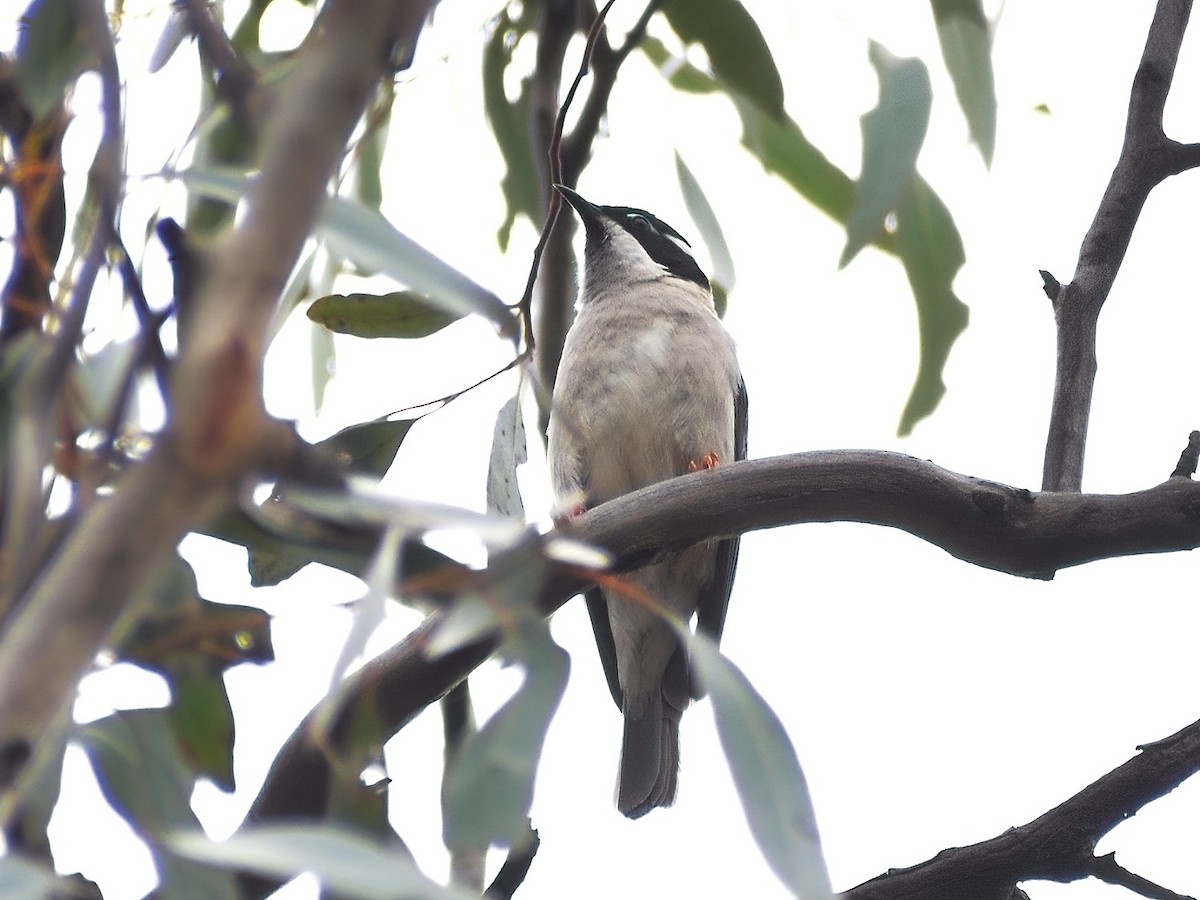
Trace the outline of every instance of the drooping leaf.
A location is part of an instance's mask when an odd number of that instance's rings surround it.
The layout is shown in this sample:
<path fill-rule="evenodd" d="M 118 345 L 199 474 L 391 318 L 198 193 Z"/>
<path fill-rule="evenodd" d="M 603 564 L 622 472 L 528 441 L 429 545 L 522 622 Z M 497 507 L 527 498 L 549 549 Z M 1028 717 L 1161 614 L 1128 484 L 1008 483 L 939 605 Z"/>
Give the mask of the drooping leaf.
<path fill-rule="evenodd" d="M 917 159 L 926 134 L 932 100 L 932 90 L 925 64 L 917 58 L 896 58 L 878 43 L 871 41 L 869 56 L 879 78 L 879 100 L 877 106 L 862 116 L 862 171 L 856 187 L 854 208 L 846 225 L 847 241 L 838 266 L 846 266 L 862 248 L 875 241 L 885 230 L 885 218 L 897 209 L 914 186 Z"/>
<path fill-rule="evenodd" d="M 160 842 L 170 833 L 180 831 L 200 831 L 200 825 L 189 805 L 194 780 L 178 753 L 164 710 L 145 709 L 121 712 L 81 727 L 75 735 L 86 751 L 106 799 L 148 842 L 160 879 L 160 895 L 167 898 L 237 897 L 232 875 L 179 857 Z"/>
<path fill-rule="evenodd" d="M 527 837 L 529 811 L 533 796 L 534 781 L 546 731 L 564 692 L 569 670 L 569 656 L 552 639 L 544 622 L 532 622 L 509 642 L 501 653 L 511 662 L 518 662 L 526 671 L 520 689 L 463 746 L 449 766 L 443 785 L 444 840 L 451 851 L 468 851 L 491 844 L 510 847 L 518 844 Z"/>
<path fill-rule="evenodd" d="M 412 291 L 398 291 L 380 295 L 357 293 L 346 295 L 330 295 L 318 298 L 308 308 L 307 315 L 313 321 L 334 332 L 365 338 L 419 338 L 428 336 L 462 318 L 461 314 L 449 312 L 444 308 L 431 303 L 422 295 Z"/>
<path fill-rule="evenodd" d="M 517 467 L 527 461 L 526 435 L 518 395 L 507 400 L 500 410 L 496 420 L 487 478 L 486 499 L 487 511 L 522 520 L 526 517 L 517 477 Z"/>
<path fill-rule="evenodd" d="M 909 435 L 916 424 L 935 410 L 945 392 L 942 374 L 952 346 L 968 325 L 968 308 L 954 293 L 953 280 L 965 261 L 963 245 L 949 212 L 935 192 L 923 182 L 919 182 L 898 212 L 896 234 L 900 256 L 914 294 L 918 299 L 917 307 L 920 347 L 917 376 L 901 416 L 898 432 L 901 436 Z"/>
<path fill-rule="evenodd" d="M 686 206 L 693 221 L 697 227 L 708 251 L 713 267 L 710 280 L 718 315 L 724 317 L 728 294 L 733 288 L 736 280 L 734 264 L 717 217 L 699 183 L 676 150 L 675 157 L 677 175 Z"/>
<path fill-rule="evenodd" d="M 994 152 L 996 128 L 997 108 L 989 28 L 981 0 L 931 0 L 932 7 L 943 57 L 955 87 L 955 92 L 968 124 L 971 138 L 978 146 L 986 164 L 990 167 Z"/>
<path fill-rule="evenodd" d="M 391 122 L 391 110 L 395 97 L 395 88 L 392 80 L 384 80 L 380 87 L 380 91 L 366 117 L 367 129 L 359 140 L 355 162 L 355 196 L 365 205 L 378 211 L 381 207 L 383 195 L 381 174 L 384 154 Z"/>
<path fill-rule="evenodd" d="M 309 328 L 310 336 L 311 382 L 314 412 L 318 414 L 322 410 L 326 392 L 336 366 L 336 348 L 332 332 L 328 328 L 318 327 L 315 323 Z"/>
<path fill-rule="evenodd" d="M 179 854 L 198 861 L 235 870 L 243 870 L 278 879 L 289 879 L 303 872 L 314 873 L 328 893 L 372 900 L 467 900 L 471 895 L 457 889 L 440 886 L 424 875 L 406 853 L 354 830 L 332 825 L 288 824 L 244 829 L 223 842 L 213 842 L 198 831 L 175 834 L 169 844 Z"/>
<path fill-rule="evenodd" d="M 782 81 L 771 55 L 769 47 L 756 22 L 738 0 L 706 0 L 700 4 L 693 0 L 668 0 L 662 8 L 672 28 L 685 43 L 698 43 L 703 47 L 717 79 L 734 91 L 746 97 L 767 115 L 777 118 L 784 116 L 784 94 Z"/>
<path fill-rule="evenodd" d="M 737 667 L 721 655 L 712 639 L 703 634 L 693 634 L 685 624 L 675 621 L 676 630 L 688 644 L 691 662 L 697 669 L 702 684 L 711 698 L 718 732 L 751 831 L 770 867 L 795 896 L 804 900 L 833 900 L 831 884 L 821 849 L 818 828 L 807 783 L 795 751 L 779 718 Z"/>
<path fill-rule="evenodd" d="M 90 64 L 94 56 L 74 0 L 33 0 L 22 17 L 17 50 L 17 86 L 35 119 L 42 119 L 53 111 L 61 101 L 67 88 Z"/>
<path fill-rule="evenodd" d="M 907 243 L 901 248 L 896 235 L 884 231 L 876 236 L 874 243 L 880 250 L 900 257 L 912 287 L 920 324 L 921 342 L 918 378 L 901 419 L 900 434 L 908 434 L 917 421 L 932 412 L 943 392 L 941 373 L 954 341 L 965 325 L 965 308 L 953 293 L 952 282 L 963 262 L 962 242 L 949 211 L 926 182 L 917 175 L 907 199 L 914 209 L 899 208 L 897 217 L 910 219 L 909 237 L 920 235 L 925 243 Z M 854 202 L 854 182 L 809 141 L 791 117 L 777 120 L 762 112 L 755 104 L 689 63 L 670 62 L 670 55 L 661 42 L 646 37 L 640 45 L 652 62 L 667 72 L 670 83 L 679 89 L 702 93 L 722 91 L 728 93 L 742 119 L 744 145 L 759 160 L 765 170 L 782 178 L 799 194 L 839 223 L 847 224 Z"/>
<path fill-rule="evenodd" d="M 513 225 L 518 215 L 525 214 L 540 230 L 544 213 L 539 187 L 539 168 L 534 158 L 530 121 L 531 109 L 529 78 L 522 79 L 518 96 L 513 100 L 509 100 L 504 86 L 506 69 L 512 64 L 514 52 L 523 35 L 533 27 L 534 4 L 522 4 L 515 19 L 509 11 L 518 7 L 507 5 L 490 24 L 491 32 L 484 49 L 482 64 L 483 97 L 485 112 L 505 165 L 501 186 L 506 202 L 506 216 L 496 235 L 501 250 L 506 250 Z"/>

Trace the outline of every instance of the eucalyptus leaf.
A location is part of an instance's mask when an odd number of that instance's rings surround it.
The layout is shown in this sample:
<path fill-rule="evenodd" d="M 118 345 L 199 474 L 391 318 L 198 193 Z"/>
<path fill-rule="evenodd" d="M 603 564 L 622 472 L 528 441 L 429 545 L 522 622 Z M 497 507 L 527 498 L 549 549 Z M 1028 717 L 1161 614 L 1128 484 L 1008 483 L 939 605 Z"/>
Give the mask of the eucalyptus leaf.
<path fill-rule="evenodd" d="M 667 0 L 662 9 L 672 28 L 685 43 L 699 43 L 704 49 L 716 77 L 734 91 L 748 98 L 766 114 L 776 118 L 784 116 L 784 94 L 782 80 L 776 67 L 768 45 L 757 24 L 739 0 L 706 0 L 698 3 L 693 0 Z"/>
<path fill-rule="evenodd" d="M 720 653 L 712 639 L 703 634 L 693 634 L 685 624 L 675 619 L 674 628 L 689 647 L 690 660 L 712 702 L 718 732 L 751 831 L 770 867 L 794 896 L 807 900 L 833 900 L 831 883 L 821 849 L 818 828 L 807 783 L 795 751 L 778 717 L 740 670 Z"/>
<path fill-rule="evenodd" d="M 728 293 L 733 289 L 736 279 L 733 261 L 717 216 L 697 180 L 677 151 L 675 157 L 677 175 L 686 206 L 707 248 L 713 267 L 710 279 L 719 316 L 724 317 Z"/>
<path fill-rule="evenodd" d="M 487 476 L 486 500 L 488 511 L 524 521 L 525 509 L 520 492 L 517 475 L 517 466 L 527 462 L 526 434 L 518 394 L 507 401 L 500 410 L 496 420 Z"/>
<path fill-rule="evenodd" d="M 521 4 L 519 14 L 514 18 L 510 14 L 511 5 L 505 6 L 491 23 L 491 33 L 483 50 L 482 73 L 484 107 L 490 128 L 503 158 L 505 169 L 500 185 L 506 201 L 506 214 L 496 236 L 501 250 L 506 250 L 517 215 L 524 214 L 540 229 L 543 215 L 539 168 L 536 162 L 530 128 L 530 78 L 522 79 L 518 96 L 510 101 L 505 89 L 505 72 L 513 60 L 513 54 L 523 35 L 532 28 L 534 4 Z"/>
<path fill-rule="evenodd" d="M 404 290 L 380 295 L 360 293 L 345 295 L 329 295 L 317 299 L 308 308 L 307 315 L 314 322 L 333 332 L 364 338 L 419 338 L 428 336 L 462 318 L 462 314 L 450 312 L 416 292 Z"/>
<path fill-rule="evenodd" d="M 468 851 L 491 844 L 512 848 L 527 838 L 536 771 L 547 729 L 564 692 L 569 671 L 569 655 L 551 639 L 548 628 L 542 621 L 532 621 L 501 651 L 508 661 L 520 663 L 526 672 L 521 688 L 464 744 L 448 768 L 443 785 L 444 840 L 451 851 Z"/>
<path fill-rule="evenodd" d="M 912 189 L 916 176 L 916 164 L 927 130 L 932 99 L 932 90 L 926 66 L 918 58 L 895 58 L 881 44 L 870 42 L 869 57 L 879 78 L 879 97 L 877 106 L 862 116 L 862 171 L 856 187 L 854 208 L 846 224 L 847 240 L 838 267 L 846 266 L 862 248 L 875 241 L 885 230 L 885 218 L 893 213 Z"/>
<path fill-rule="evenodd" d="M 955 87 L 955 92 L 968 124 L 971 138 L 978 146 L 986 164 L 990 167 L 994 153 L 997 113 L 997 103 L 991 54 L 991 36 L 982 0 L 931 0 L 942 55 Z"/>
<path fill-rule="evenodd" d="M 18 854 L 11 853 L 0 858 L 0 895 L 8 900 L 44 900 L 57 896 L 58 881 L 54 871 Z"/>
<path fill-rule="evenodd" d="M 289 879 L 304 872 L 313 872 L 327 892 L 370 900 L 466 900 L 472 896 L 460 890 L 440 886 L 423 874 L 409 856 L 398 849 L 346 828 L 330 825 L 289 824 L 244 829 L 222 842 L 214 842 L 197 831 L 177 833 L 170 840 L 170 846 L 179 854 L 198 861 L 235 870 L 243 870 L 278 879 Z"/>
<path fill-rule="evenodd" d="M 160 879 L 159 895 L 165 898 L 237 897 L 233 876 L 181 858 L 161 845 L 161 840 L 170 832 L 181 830 L 200 830 L 200 825 L 189 805 L 194 779 L 182 761 L 163 710 L 146 709 L 121 712 L 81 727 L 75 736 L 89 756 L 105 798 L 149 844 Z"/>
<path fill-rule="evenodd" d="M 59 105 L 68 87 L 92 62 L 94 55 L 74 0 L 40 0 L 30 3 L 22 19 L 16 57 L 16 77 L 19 90 L 35 119 L 43 119 Z"/>
<path fill-rule="evenodd" d="M 417 419 L 404 419 L 400 420 L 380 419 L 350 426 L 319 442 L 314 446 L 320 450 L 333 453 L 341 467 L 346 470 L 382 477 L 391 466 L 402 443 Z"/>

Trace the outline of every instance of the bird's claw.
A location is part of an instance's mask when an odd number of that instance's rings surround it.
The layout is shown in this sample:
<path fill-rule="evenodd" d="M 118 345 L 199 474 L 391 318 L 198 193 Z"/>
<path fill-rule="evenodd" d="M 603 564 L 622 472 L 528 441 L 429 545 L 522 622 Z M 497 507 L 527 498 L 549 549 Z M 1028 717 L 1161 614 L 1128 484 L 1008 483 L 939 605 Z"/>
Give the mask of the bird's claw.
<path fill-rule="evenodd" d="M 687 467 L 688 472 L 691 473 L 702 470 L 710 470 L 717 467 L 719 463 L 719 457 L 715 452 L 710 452 L 705 454 L 697 460 L 690 460 Z"/>

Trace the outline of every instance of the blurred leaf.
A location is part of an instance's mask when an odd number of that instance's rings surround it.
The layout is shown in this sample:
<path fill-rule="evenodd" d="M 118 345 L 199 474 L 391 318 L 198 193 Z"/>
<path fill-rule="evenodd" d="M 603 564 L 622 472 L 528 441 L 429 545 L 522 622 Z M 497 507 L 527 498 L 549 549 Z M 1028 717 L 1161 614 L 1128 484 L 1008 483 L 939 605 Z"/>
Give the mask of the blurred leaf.
<path fill-rule="evenodd" d="M 917 303 L 920 349 L 917 377 L 901 417 L 898 432 L 901 436 L 909 435 L 916 423 L 933 412 L 946 390 L 942 375 L 953 343 L 968 325 L 968 308 L 953 291 L 954 278 L 965 261 L 964 249 L 951 215 L 935 192 L 923 182 L 919 182 L 897 213 L 897 235 L 900 255 Z"/>
<path fill-rule="evenodd" d="M 170 723 L 181 753 L 192 771 L 211 780 L 224 791 L 232 793 L 236 788 L 233 762 L 234 720 L 228 695 L 221 673 L 196 666 L 173 672 L 168 679 L 172 695 Z"/>
<path fill-rule="evenodd" d="M 500 623 L 495 610 L 480 595 L 466 594 L 453 598 L 441 622 L 426 644 L 425 652 L 429 659 L 434 659 L 477 641 L 497 631 Z"/>
<path fill-rule="evenodd" d="M 163 710 L 146 709 L 121 712 L 79 728 L 76 737 L 88 754 L 105 798 L 134 828 L 139 835 L 148 840 L 160 879 L 159 895 L 165 898 L 236 897 L 235 883 L 231 875 L 180 858 L 159 843 L 170 831 L 200 831 L 200 825 L 189 805 L 194 781 L 181 760 Z"/>
<path fill-rule="evenodd" d="M 441 306 L 431 303 L 422 295 L 412 291 L 399 291 L 381 295 L 358 293 L 346 295 L 329 295 L 316 299 L 307 310 L 308 318 L 334 332 L 364 338 L 419 338 L 429 336 L 461 318 L 461 314 L 449 312 Z"/>
<path fill-rule="evenodd" d="M 501 651 L 508 661 L 520 663 L 526 672 L 521 688 L 464 744 L 448 768 L 443 786 L 444 841 L 452 851 L 470 851 L 489 844 L 511 847 L 526 839 L 536 771 L 547 729 L 561 699 L 569 672 L 569 656 L 551 639 L 548 627 L 540 620 L 521 630 Z"/>
<path fill-rule="evenodd" d="M 527 462 L 526 434 L 518 394 L 507 401 L 500 410 L 496 420 L 487 476 L 486 500 L 488 511 L 524 521 L 525 512 L 517 477 L 517 466 Z"/>
<path fill-rule="evenodd" d="M 390 420 L 381 419 L 350 426 L 317 443 L 315 448 L 335 454 L 339 464 L 345 471 L 354 471 L 382 477 L 393 463 L 400 446 L 417 419 Z"/>
<path fill-rule="evenodd" d="M 148 70 L 152 75 L 158 72 L 167 64 L 184 41 L 192 35 L 192 30 L 188 21 L 188 14 L 184 9 L 176 7 L 172 10 L 161 32 L 150 57 L 148 64 Z"/>
<path fill-rule="evenodd" d="M 862 248 L 875 241 L 885 230 L 885 218 L 894 212 L 912 188 L 916 174 L 916 164 L 927 129 L 932 98 L 932 90 L 925 64 L 916 58 L 899 59 L 893 56 L 881 45 L 872 41 L 868 55 L 879 77 L 879 101 L 876 107 L 862 116 L 862 171 L 857 185 L 854 208 L 846 225 L 847 241 L 838 266 L 846 266 Z"/>
<path fill-rule="evenodd" d="M 110 424 L 111 415 L 123 389 L 127 386 L 127 376 L 141 349 L 139 338 L 109 343 L 96 352 L 83 357 L 71 373 L 73 396 L 78 402 L 76 408 L 83 423 L 88 427 L 107 430 Z M 126 411 L 129 416 L 136 416 L 136 408 L 131 408 Z M 129 398 L 132 403 L 137 399 L 135 395 Z"/>
<path fill-rule="evenodd" d="M 714 641 L 704 634 L 693 634 L 683 622 L 675 620 L 673 626 L 689 647 L 691 661 L 712 701 L 717 728 L 751 831 L 770 867 L 794 895 L 805 900 L 833 900 L 831 884 L 822 853 L 816 820 L 807 784 L 795 751 L 779 719 L 738 668 L 720 654 Z"/>
<path fill-rule="evenodd" d="M 35 119 L 42 119 L 51 113 L 61 102 L 68 86 L 90 65 L 94 56 L 74 0 L 33 0 L 22 17 L 17 49 L 17 85 Z"/>
<path fill-rule="evenodd" d="M 718 316 L 724 317 L 728 292 L 733 289 L 735 282 L 734 264 L 717 217 L 699 183 L 676 150 L 675 157 L 677 174 L 686 206 L 707 248 L 713 267 L 711 280 Z"/>
<path fill-rule="evenodd" d="M 326 391 L 336 366 L 336 350 L 333 334 L 329 329 L 320 327 L 314 323 L 309 328 L 313 404 L 314 412 L 319 414 L 323 406 Z"/>
<path fill-rule="evenodd" d="M 384 154 L 391 122 L 391 111 L 395 96 L 395 87 L 392 81 L 386 79 L 381 83 L 378 96 L 366 115 L 367 127 L 357 145 L 354 173 L 355 177 L 354 185 L 356 198 L 366 206 L 377 210 L 381 207 L 383 195 L 381 176 Z"/>
<path fill-rule="evenodd" d="M 506 216 L 496 235 L 501 250 L 506 250 L 516 217 L 524 213 L 540 230 L 544 214 L 540 189 L 540 169 L 535 161 L 530 128 L 531 106 L 529 77 L 522 79 L 517 99 L 510 101 L 505 90 L 505 73 L 513 58 L 513 54 L 522 36 L 532 27 L 534 4 L 521 4 L 519 13 L 515 19 L 510 14 L 511 5 L 506 5 L 491 24 L 492 30 L 484 49 L 482 65 L 483 99 L 488 122 L 504 161 L 505 169 L 501 184 L 506 203 Z"/>
<path fill-rule="evenodd" d="M 986 164 L 990 167 L 994 153 L 997 109 L 989 27 L 981 0 L 931 0 L 943 57 L 954 84 L 957 98 L 967 120 L 972 140 L 977 144 Z"/>
<path fill-rule="evenodd" d="M 8 900 L 46 900 L 60 895 L 56 891 L 59 885 L 54 871 L 30 859 L 11 853 L 0 858 L 0 895 Z"/>
<path fill-rule="evenodd" d="M 406 853 L 355 830 L 339 826 L 310 824 L 291 824 L 245 828 L 222 842 L 214 842 L 198 831 L 173 835 L 169 845 L 179 854 L 203 862 L 231 869 L 248 871 L 276 879 L 287 880 L 303 872 L 313 872 L 328 893 L 372 900 L 466 900 L 472 896 L 460 890 L 440 886 L 424 875 Z"/>
<path fill-rule="evenodd" d="M 769 47 L 756 22 L 738 0 L 708 0 L 700 4 L 693 0 L 668 0 L 663 7 L 663 11 L 673 29 L 685 43 L 698 43 L 703 47 L 717 79 L 723 82 L 731 93 L 735 91 L 747 98 L 766 114 L 775 118 L 782 118 L 784 114 L 784 95 L 782 81 L 773 60 Z"/>

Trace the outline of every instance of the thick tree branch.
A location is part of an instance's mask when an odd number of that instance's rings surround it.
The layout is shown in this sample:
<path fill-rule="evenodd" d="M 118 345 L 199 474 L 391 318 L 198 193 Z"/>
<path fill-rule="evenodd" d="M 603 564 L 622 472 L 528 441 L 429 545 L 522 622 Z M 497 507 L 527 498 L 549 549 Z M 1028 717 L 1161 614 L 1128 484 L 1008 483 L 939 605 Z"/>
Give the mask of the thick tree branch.
<path fill-rule="evenodd" d="M 332 0 L 323 10 L 280 91 L 263 135 L 260 173 L 247 198 L 247 214 L 214 259 L 215 269 L 198 298 L 195 326 L 184 347 L 172 387 L 171 424 L 149 457 L 128 471 L 110 498 L 89 509 L 54 561 L 31 586 L 0 641 L 0 820 L 12 813 L 34 767 L 28 764 L 53 719 L 70 701 L 77 682 L 113 628 L 189 528 L 197 526 L 227 500 L 244 475 L 269 468 L 296 447 L 290 430 L 269 421 L 261 405 L 261 361 L 268 325 L 280 291 L 324 199 L 327 184 L 342 155 L 349 136 L 400 40 L 414 44 L 432 0 L 402 4 L 381 0 Z"/>
<path fill-rule="evenodd" d="M 1095 495 L 1033 492 L 954 473 L 923 460 L 885 451 L 823 451 L 739 462 L 663 482 L 601 505 L 570 522 L 570 536 L 610 551 L 618 571 L 642 565 L 665 550 L 676 550 L 702 539 L 797 523 L 853 521 L 900 528 L 970 563 L 1020 576 L 1050 579 L 1057 569 L 1115 556 L 1188 549 L 1200 546 L 1200 483 L 1179 477 L 1132 495 Z M 358 722 L 368 722 L 392 735 L 428 705 L 439 699 L 491 653 L 494 641 L 482 641 L 431 661 L 424 650 L 442 618 L 436 613 L 405 639 L 352 675 L 337 698 L 314 710 L 283 747 L 247 819 L 322 815 L 329 782 L 329 762 L 322 747 L 339 752 Z M 538 603 L 547 615 L 588 584 L 585 574 L 558 565 L 543 586 Z M 318 723 L 332 723 L 316 739 Z"/>
<path fill-rule="evenodd" d="M 898 900 L 920 896 L 924 900 L 983 900 L 1009 898 L 1018 881 L 1043 880 L 1066 882 L 1094 876 L 1125 885 L 1150 897 L 1186 899 L 1120 868 L 1111 856 L 1095 858 L 1094 848 L 1103 836 L 1150 802 L 1168 793 L 1200 769 L 1200 721 L 1161 741 L 1141 747 L 1137 755 L 1032 822 L 975 845 L 945 850 L 929 861 L 910 868 L 892 870 L 841 895 L 846 900 Z"/>
<path fill-rule="evenodd" d="M 1163 112 L 1192 5 L 1191 0 L 1159 0 L 1131 91 L 1124 141 L 1118 160 L 1095 217 L 1083 241 L 1072 282 L 1062 285 L 1055 299 L 1057 335 L 1057 368 L 1042 483 L 1046 491 L 1081 491 L 1086 439 L 1096 371 L 1096 338 L 1098 317 L 1120 268 L 1141 210 L 1151 190 L 1167 177 L 1199 164 L 1200 155 L 1194 147 L 1169 140 L 1163 133 Z"/>

